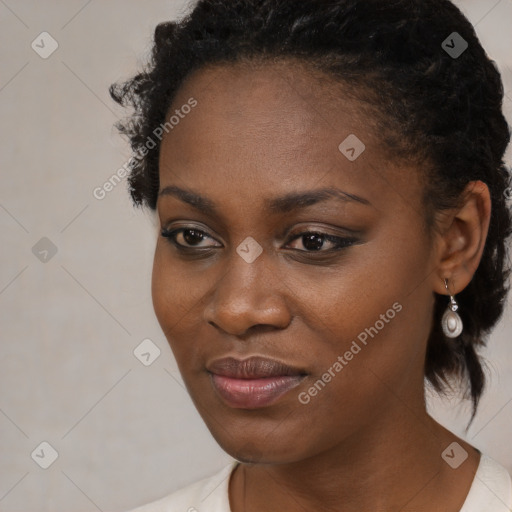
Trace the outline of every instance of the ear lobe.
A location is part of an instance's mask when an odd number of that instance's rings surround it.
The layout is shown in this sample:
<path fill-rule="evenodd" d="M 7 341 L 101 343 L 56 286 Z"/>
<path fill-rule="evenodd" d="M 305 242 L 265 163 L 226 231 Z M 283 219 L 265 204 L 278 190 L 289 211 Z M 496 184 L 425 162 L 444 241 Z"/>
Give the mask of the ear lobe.
<path fill-rule="evenodd" d="M 449 279 L 451 283 L 451 292 L 455 294 L 463 290 L 470 282 L 480 262 L 488 232 L 491 210 L 491 202 L 489 190 L 486 184 L 481 181 L 472 181 L 467 185 L 462 194 L 462 202 L 460 207 L 451 214 L 447 220 L 446 227 L 440 235 L 440 249 L 438 257 L 438 266 L 437 276 L 439 282 L 435 284 L 435 292 L 445 294 L 444 279 Z"/>

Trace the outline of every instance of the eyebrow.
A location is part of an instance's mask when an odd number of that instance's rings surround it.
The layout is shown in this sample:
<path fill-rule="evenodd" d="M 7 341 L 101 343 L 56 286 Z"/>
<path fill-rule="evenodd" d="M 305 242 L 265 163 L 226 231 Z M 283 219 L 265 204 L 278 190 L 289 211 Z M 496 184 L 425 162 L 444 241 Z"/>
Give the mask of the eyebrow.
<path fill-rule="evenodd" d="M 371 203 L 366 199 L 351 193 L 345 192 L 335 187 L 329 187 L 320 189 L 301 192 L 292 192 L 280 197 L 267 199 L 264 206 L 273 214 L 284 213 L 288 213 L 295 210 L 301 209 L 332 198 L 345 202 L 356 202 L 364 205 L 371 206 Z M 208 215 L 216 215 L 218 212 L 216 204 L 210 199 L 202 196 L 188 189 L 184 189 L 174 185 L 165 187 L 159 192 L 158 196 L 173 196 L 186 203 L 198 210 Z"/>

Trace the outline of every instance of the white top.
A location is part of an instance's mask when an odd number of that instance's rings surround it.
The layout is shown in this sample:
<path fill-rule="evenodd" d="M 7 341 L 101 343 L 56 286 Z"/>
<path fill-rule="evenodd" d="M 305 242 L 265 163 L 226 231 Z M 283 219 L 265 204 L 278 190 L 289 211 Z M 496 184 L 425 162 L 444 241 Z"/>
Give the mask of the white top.
<path fill-rule="evenodd" d="M 231 512 L 229 503 L 228 486 L 231 473 L 239 462 L 234 461 L 212 476 L 196 482 L 175 492 L 164 498 L 141 507 L 132 510 L 129 512 Z M 482 454 L 472 485 L 460 512 L 512 512 L 512 481 L 511 477 L 504 467 L 488 456 Z"/>

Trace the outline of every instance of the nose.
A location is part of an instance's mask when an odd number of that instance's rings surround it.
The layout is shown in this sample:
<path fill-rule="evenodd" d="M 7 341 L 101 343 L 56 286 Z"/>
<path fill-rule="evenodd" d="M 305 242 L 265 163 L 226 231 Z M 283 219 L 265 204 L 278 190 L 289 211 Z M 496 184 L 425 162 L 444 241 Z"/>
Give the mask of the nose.
<path fill-rule="evenodd" d="M 232 255 L 226 262 L 226 267 L 220 278 L 212 284 L 215 288 L 204 310 L 204 317 L 207 322 L 215 327 L 235 336 L 242 336 L 250 330 L 271 329 L 282 329 L 289 325 L 292 317 L 287 300 L 286 285 L 278 278 L 275 269 L 265 251 L 253 263 L 248 263 L 234 251 Z"/>

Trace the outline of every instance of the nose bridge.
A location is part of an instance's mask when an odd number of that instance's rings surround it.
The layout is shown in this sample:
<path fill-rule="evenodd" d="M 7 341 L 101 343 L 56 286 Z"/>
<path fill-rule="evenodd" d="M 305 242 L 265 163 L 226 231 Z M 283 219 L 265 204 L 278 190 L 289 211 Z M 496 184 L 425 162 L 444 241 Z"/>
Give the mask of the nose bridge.
<path fill-rule="evenodd" d="M 260 324 L 270 324 L 282 327 L 288 322 L 288 314 L 285 300 L 275 285 L 278 281 L 272 255 L 263 249 L 255 240 L 248 237 L 232 250 L 223 273 L 218 282 L 207 309 L 207 320 L 214 323 L 225 331 L 233 333 L 242 333 L 253 325 Z"/>
<path fill-rule="evenodd" d="M 239 309 L 245 304 L 253 309 L 262 307 L 261 301 L 265 302 L 265 299 L 270 293 L 268 276 L 272 266 L 271 261 L 271 256 L 261 248 L 260 251 L 251 240 L 244 241 L 233 249 L 227 262 L 224 274 L 221 278 L 217 288 L 218 298 L 222 302 L 238 304 Z"/>

